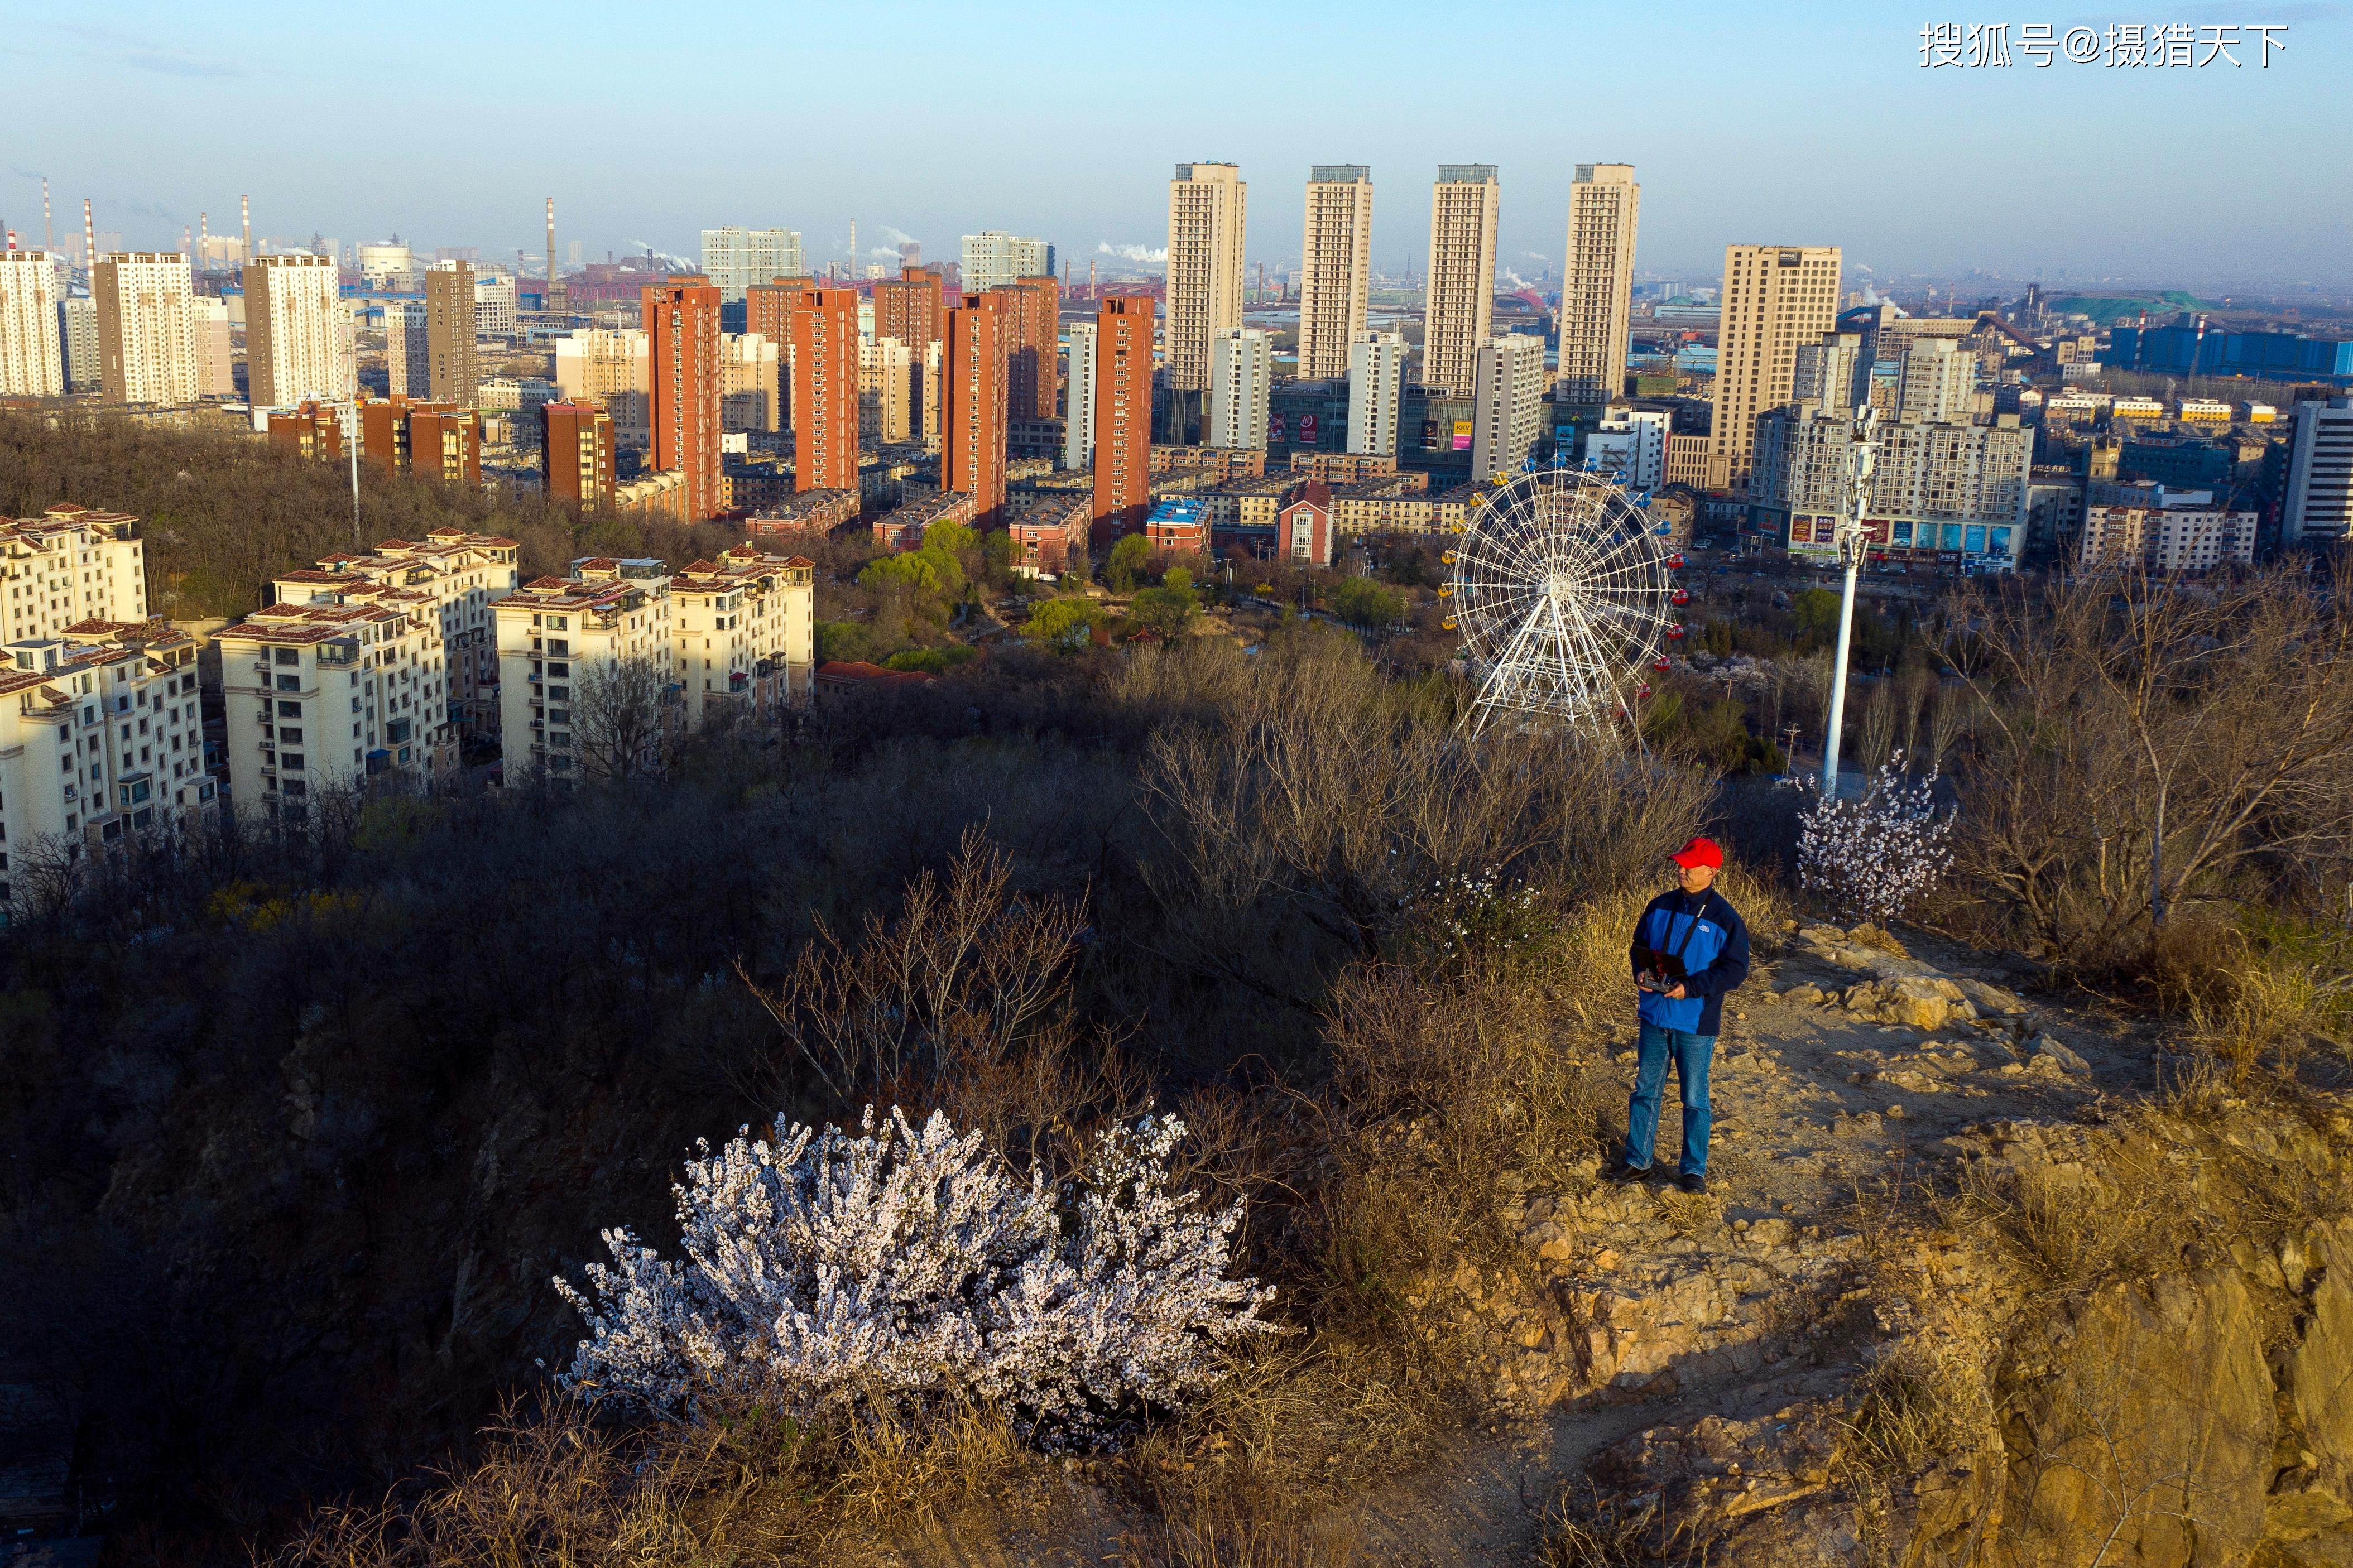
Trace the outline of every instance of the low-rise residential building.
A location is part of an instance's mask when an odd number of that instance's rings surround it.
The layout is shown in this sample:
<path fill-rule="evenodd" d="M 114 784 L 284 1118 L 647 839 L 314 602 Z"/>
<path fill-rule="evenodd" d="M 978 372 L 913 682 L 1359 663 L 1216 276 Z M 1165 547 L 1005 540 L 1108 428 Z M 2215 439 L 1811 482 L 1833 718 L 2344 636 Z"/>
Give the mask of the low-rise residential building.
<path fill-rule="evenodd" d="M 1329 567 L 1333 559 L 1335 537 L 1332 490 L 1320 481 L 1310 479 L 1301 483 L 1276 515 L 1276 544 L 1285 559 L 1297 565 Z"/>
<path fill-rule="evenodd" d="M 1092 510 L 1092 497 L 1087 490 L 1042 492 L 1017 503 L 1007 514 L 1011 569 L 1024 574 L 1055 576 L 1069 573 L 1085 574 L 1088 568 L 1087 554 Z"/>
<path fill-rule="evenodd" d="M 2107 565 L 2138 565 L 2158 573 L 2200 573 L 2219 566 L 2253 563 L 2258 513 L 2195 504 L 2179 506 L 2136 507 L 2096 505 L 2084 509 L 2078 561 L 2085 568 Z"/>
<path fill-rule="evenodd" d="M 61 637 L 68 626 L 84 621 L 142 622 L 149 617 L 142 546 L 136 518 L 62 502 L 48 508 L 37 519 L 0 520 L 0 577 L 5 577 L 5 599 L 0 601 L 0 641 Z"/>
<path fill-rule="evenodd" d="M 459 764 L 456 726 L 451 717 L 439 616 L 428 594 L 385 587 L 349 604 L 328 601 L 269 605 L 214 636 L 219 649 L 231 795 L 240 812 L 291 826 L 311 821 L 313 806 L 394 779 L 420 788 L 454 780 Z"/>
<path fill-rule="evenodd" d="M 314 569 L 290 571 L 272 580 L 274 595 L 280 605 L 425 603 L 438 617 L 449 720 L 462 734 L 494 734 L 500 722 L 499 678 L 491 605 L 513 592 L 519 582 L 519 542 L 504 536 L 473 534 L 445 526 L 418 542 L 385 540 L 365 557 L 337 553 L 322 558 Z"/>
<path fill-rule="evenodd" d="M 1207 554 L 1210 549 L 1211 512 L 1207 501 L 1198 498 L 1178 496 L 1157 502 L 1147 516 L 1145 531 L 1152 552 L 1160 554 Z"/>
<path fill-rule="evenodd" d="M 632 773 L 655 762 L 667 736 L 676 733 L 681 689 L 676 680 L 668 569 L 658 560 L 596 558 L 575 563 L 572 577 L 538 577 L 491 606 L 497 629 L 504 775 L 510 787 L 537 771 L 562 781 L 592 774 Z M 627 662 L 652 710 L 643 713 L 616 712 L 638 701 L 615 675 Z"/>
<path fill-rule="evenodd" d="M 1198 471 L 1213 475 L 1211 482 L 1245 477 L 1264 477 L 1267 466 L 1267 449 L 1263 447 L 1225 447 L 1155 445 L 1149 450 L 1149 472 L 1155 477 L 1177 472 Z"/>
<path fill-rule="evenodd" d="M 1397 475 L 1398 471 L 1395 451 L 1362 453 L 1296 448 L 1288 455 L 1288 468 L 1293 479 L 1314 479 L 1333 486 L 1348 485 L 1382 476 Z M 1427 473 L 1417 472 L 1405 476 L 1426 490 Z"/>
<path fill-rule="evenodd" d="M 860 510 L 860 494 L 855 490 L 819 489 L 795 492 L 756 510 L 746 524 L 754 542 L 775 542 L 787 537 L 811 541 L 828 536 L 833 528 L 855 520 Z"/>
<path fill-rule="evenodd" d="M 975 496 L 963 491 L 934 491 L 910 498 L 903 505 L 876 520 L 872 526 L 874 539 L 879 545 L 900 552 L 920 550 L 930 529 L 946 521 L 973 527 L 976 514 Z"/>
<path fill-rule="evenodd" d="M 676 655 L 672 667 L 683 690 L 683 722 L 695 729 L 736 717 L 776 718 L 786 707 L 803 707 L 811 700 L 814 643 L 813 596 L 815 563 L 805 557 L 769 554 L 749 542 L 723 552 L 717 562 L 696 562 L 670 577 L 669 586 Z"/>
<path fill-rule="evenodd" d="M 1436 505 L 1428 491 L 1427 472 L 1388 474 L 1338 486 L 1333 489 L 1334 526 L 1342 533 L 1375 531 L 1430 531 L 1435 525 Z"/>
<path fill-rule="evenodd" d="M 63 628 L 59 635 L 14 639 L 0 660 L 0 924 L 26 874 L 57 858 L 119 844 L 128 833 L 141 836 L 199 826 L 218 813 L 216 784 L 205 771 L 195 640 L 162 621 L 122 622 L 91 619 Z"/>

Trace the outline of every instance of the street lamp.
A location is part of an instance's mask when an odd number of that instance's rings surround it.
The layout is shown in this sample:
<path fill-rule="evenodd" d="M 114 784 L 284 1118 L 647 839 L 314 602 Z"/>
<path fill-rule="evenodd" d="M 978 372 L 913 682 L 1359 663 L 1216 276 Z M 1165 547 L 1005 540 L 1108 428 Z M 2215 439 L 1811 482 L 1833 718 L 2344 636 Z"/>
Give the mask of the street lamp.
<path fill-rule="evenodd" d="M 1837 793 L 1840 745 L 1859 570 L 1868 544 L 1866 520 L 1871 500 L 1872 478 L 1875 468 L 1875 431 L 1878 411 L 1867 402 L 1858 415 L 1851 485 L 1852 511 L 1838 526 L 1837 540 L 1844 569 L 1843 585 L 1823 753 L 1821 788 L 1825 798 L 1835 798 Z"/>

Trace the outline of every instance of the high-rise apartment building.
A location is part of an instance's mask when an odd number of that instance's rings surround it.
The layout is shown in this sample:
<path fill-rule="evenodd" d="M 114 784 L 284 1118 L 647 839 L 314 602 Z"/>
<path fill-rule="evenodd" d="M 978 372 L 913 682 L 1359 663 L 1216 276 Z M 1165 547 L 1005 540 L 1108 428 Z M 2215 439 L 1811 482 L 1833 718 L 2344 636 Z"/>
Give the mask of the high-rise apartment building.
<path fill-rule="evenodd" d="M 585 403 L 554 402 L 543 405 L 543 479 L 546 495 L 586 509 L 611 505 L 617 487 L 612 418 L 606 410 Z"/>
<path fill-rule="evenodd" d="M 774 432 L 782 428 L 783 396 L 780 346 L 759 333 L 722 334 L 722 432 Z"/>
<path fill-rule="evenodd" d="M 1953 339 L 1926 337 L 1915 342 L 1902 356 L 1896 416 L 1899 419 L 1965 424 L 1971 416 L 1977 370 L 1976 358 Z"/>
<path fill-rule="evenodd" d="M 939 340 L 942 328 L 942 280 L 940 275 L 910 264 L 902 268 L 900 279 L 880 281 L 872 290 L 876 336 L 892 338 L 906 345 L 919 364 L 929 344 Z"/>
<path fill-rule="evenodd" d="M 2295 405 L 2282 521 L 2282 543 L 2288 545 L 2322 545 L 2353 540 L 2353 397 L 2339 395 L 2322 402 L 2301 402 Z"/>
<path fill-rule="evenodd" d="M 1332 379 L 1347 370 L 1356 334 L 1365 330 L 1368 298 L 1373 187 L 1367 167 L 1359 165 L 1313 165 L 1306 193 L 1299 303 L 1298 375 L 1309 379 Z"/>
<path fill-rule="evenodd" d="M 1177 164 L 1170 187 L 1165 351 L 1171 386 L 1180 392 L 1208 390 L 1211 334 L 1242 325 L 1247 189 L 1235 164 L 1201 163 Z"/>
<path fill-rule="evenodd" d="M 1098 326 L 1093 323 L 1079 322 L 1067 329 L 1067 411 L 1060 468 L 1073 472 L 1092 467 L 1093 452 L 1094 405 Z"/>
<path fill-rule="evenodd" d="M 721 477 L 720 290 L 715 286 L 692 276 L 674 276 L 663 284 L 641 289 L 641 322 L 649 342 L 650 449 L 655 471 L 681 470 L 686 483 L 686 518 L 700 521 L 724 510 Z"/>
<path fill-rule="evenodd" d="M 803 273 L 803 243 L 799 232 L 782 228 L 754 229 L 724 227 L 702 231 L 702 271 L 727 303 L 745 300 L 748 289 L 778 278 L 797 277 Z"/>
<path fill-rule="evenodd" d="M 256 407 L 292 407 L 306 400 L 340 400 L 352 396 L 357 385 L 352 311 L 340 297 L 339 269 L 331 257 L 292 253 L 257 257 L 244 268 L 249 401 Z"/>
<path fill-rule="evenodd" d="M 47 250 L 0 250 L 0 395 L 57 397 L 66 392 L 65 359 L 61 346 L 56 264 Z"/>
<path fill-rule="evenodd" d="M 1823 333 L 1817 342 L 1799 345 L 1793 357 L 1792 403 L 1813 403 L 1827 410 L 1843 411 L 1869 404 L 1871 362 L 1863 358 L 1862 339 L 1858 332 L 1835 331 Z"/>
<path fill-rule="evenodd" d="M 1558 322 L 1557 395 L 1562 401 L 1583 405 L 1603 405 L 1624 391 L 1629 354 L 1631 274 L 1635 254 L 1640 191 L 1630 164 L 1577 164 L 1571 188 Z"/>
<path fill-rule="evenodd" d="M 1051 275 L 1054 269 L 1054 248 L 1044 240 L 989 231 L 963 237 L 960 282 L 965 292 L 984 291 L 1025 279 Z"/>
<path fill-rule="evenodd" d="M 516 277 L 509 273 L 479 268 L 474 276 L 476 332 L 479 337 L 512 338 L 518 331 L 518 289 Z"/>
<path fill-rule="evenodd" d="M 61 299 L 58 302 L 59 335 L 66 390 L 69 395 L 98 392 L 102 385 L 102 364 L 95 300 L 85 296 Z"/>
<path fill-rule="evenodd" d="M 227 300 L 216 297 L 200 296 L 191 300 L 198 365 L 198 396 L 231 398 L 237 395 L 231 321 Z"/>
<path fill-rule="evenodd" d="M 429 352 L 427 325 L 427 310 L 422 300 L 391 300 L 383 306 L 390 394 L 419 398 L 430 395 Z M 560 377 L 564 340 L 559 340 L 557 351 Z"/>
<path fill-rule="evenodd" d="M 802 309 L 805 293 L 819 286 L 816 279 L 797 275 L 779 275 L 747 287 L 744 295 L 746 307 L 745 330 L 778 343 L 784 359 L 789 363 L 794 340 L 794 316 Z"/>
<path fill-rule="evenodd" d="M 1093 335 L 1092 418 L 1093 520 L 1114 536 L 1141 528 L 1148 510 L 1155 300 L 1147 295 L 1115 295 L 1100 299 Z"/>
<path fill-rule="evenodd" d="M 1407 347 L 1401 332 L 1360 331 L 1352 334 L 1347 368 L 1349 388 L 1347 451 L 1352 454 L 1393 457 L 1398 450 L 1398 417 L 1402 398 Z"/>
<path fill-rule="evenodd" d="M 859 326 L 859 297 L 853 288 L 810 288 L 803 291 L 794 319 L 792 418 L 796 442 L 796 490 L 859 489 L 860 361 L 862 345 Z"/>
<path fill-rule="evenodd" d="M 475 294 L 471 264 L 462 261 L 436 262 L 426 273 L 427 349 L 427 386 L 433 399 L 471 405 L 476 396 L 480 378 L 476 349 Z"/>
<path fill-rule="evenodd" d="M 1493 336 L 1475 360 L 1477 384 L 1473 398 L 1473 436 L 1472 478 L 1474 482 L 1515 473 L 1533 454 L 1543 434 L 1542 403 L 1546 379 L 1543 339 L 1531 334 L 1508 333 Z"/>
<path fill-rule="evenodd" d="M 1213 333 L 1211 341 L 1211 380 L 1203 445 L 1215 447 L 1265 447 L 1273 374 L 1273 333 L 1259 329 L 1233 328 Z"/>
<path fill-rule="evenodd" d="M 1836 323 L 1841 254 L 1839 248 L 1737 245 L 1727 247 L 1720 306 L 1719 345 L 1711 434 L 1711 465 L 1734 489 L 1746 489 L 1753 464 L 1758 416 L 1792 402 L 1798 347 L 1817 344 Z"/>
<path fill-rule="evenodd" d="M 1671 437 L 1671 416 L 1666 411 L 1611 408 L 1585 440 L 1584 459 L 1595 470 L 1619 477 L 1629 488 L 1644 491 L 1655 489 L 1665 482 L 1666 456 Z"/>
<path fill-rule="evenodd" d="M 906 443 L 911 437 L 913 418 L 913 397 L 916 383 L 913 353 L 907 345 L 893 338 L 880 335 L 861 341 L 860 381 L 860 430 L 861 440 L 879 446 Z"/>
<path fill-rule="evenodd" d="M 104 256 L 92 269 L 92 294 L 97 302 L 104 396 L 111 403 L 168 405 L 189 403 L 198 395 L 199 366 L 189 264 L 184 256 L 158 253 L 119 253 Z"/>
<path fill-rule="evenodd" d="M 1434 393 L 1454 397 L 1473 396 L 1478 387 L 1479 355 L 1491 340 L 1500 192 L 1496 168 L 1491 165 L 1440 165 L 1433 192 L 1425 296 L 1425 321 L 1421 382 Z"/>
<path fill-rule="evenodd" d="M 1003 293 L 966 293 L 948 314 L 944 337 L 943 404 L 941 421 L 943 489 L 972 496 L 974 526 L 986 529 L 1000 521 L 1005 497 L 1008 412 L 1008 334 Z"/>
<path fill-rule="evenodd" d="M 1058 414 L 1060 285 L 1057 279 L 1045 276 L 1021 278 L 995 290 L 1002 296 L 1007 346 L 1009 418 L 1055 418 Z"/>
<path fill-rule="evenodd" d="M 470 486 L 480 485 L 482 418 L 474 408 L 397 397 L 362 400 L 359 405 L 362 460 L 389 472 L 415 472 Z"/>

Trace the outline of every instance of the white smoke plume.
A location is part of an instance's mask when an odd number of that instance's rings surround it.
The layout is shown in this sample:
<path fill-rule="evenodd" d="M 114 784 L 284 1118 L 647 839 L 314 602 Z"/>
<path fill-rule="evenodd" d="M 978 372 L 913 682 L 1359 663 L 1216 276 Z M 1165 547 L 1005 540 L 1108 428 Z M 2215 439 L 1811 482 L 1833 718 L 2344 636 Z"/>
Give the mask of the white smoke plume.
<path fill-rule="evenodd" d="M 1115 246 L 1107 241 L 1100 241 L 1096 254 L 1110 256 L 1133 262 L 1153 264 L 1165 264 L 1169 257 L 1166 247 L 1155 247 L 1135 244 Z"/>

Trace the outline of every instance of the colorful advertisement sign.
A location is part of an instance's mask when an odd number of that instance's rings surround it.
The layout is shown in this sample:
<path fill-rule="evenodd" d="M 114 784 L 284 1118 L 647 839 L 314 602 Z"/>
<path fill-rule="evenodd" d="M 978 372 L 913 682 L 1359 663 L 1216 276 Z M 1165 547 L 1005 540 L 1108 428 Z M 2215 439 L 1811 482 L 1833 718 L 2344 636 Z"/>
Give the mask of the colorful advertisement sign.
<path fill-rule="evenodd" d="M 1472 445 L 1473 423 L 1469 420 L 1457 420 L 1452 423 L 1452 450 L 1469 450 Z"/>
<path fill-rule="evenodd" d="M 1271 414 L 1269 420 L 1268 437 L 1270 444 L 1278 444 L 1286 441 L 1286 416 L 1280 412 Z"/>
<path fill-rule="evenodd" d="M 1319 426 L 1319 416 L 1313 413 L 1303 413 L 1299 419 L 1299 440 L 1302 445 L 1314 446 L 1317 444 Z"/>

